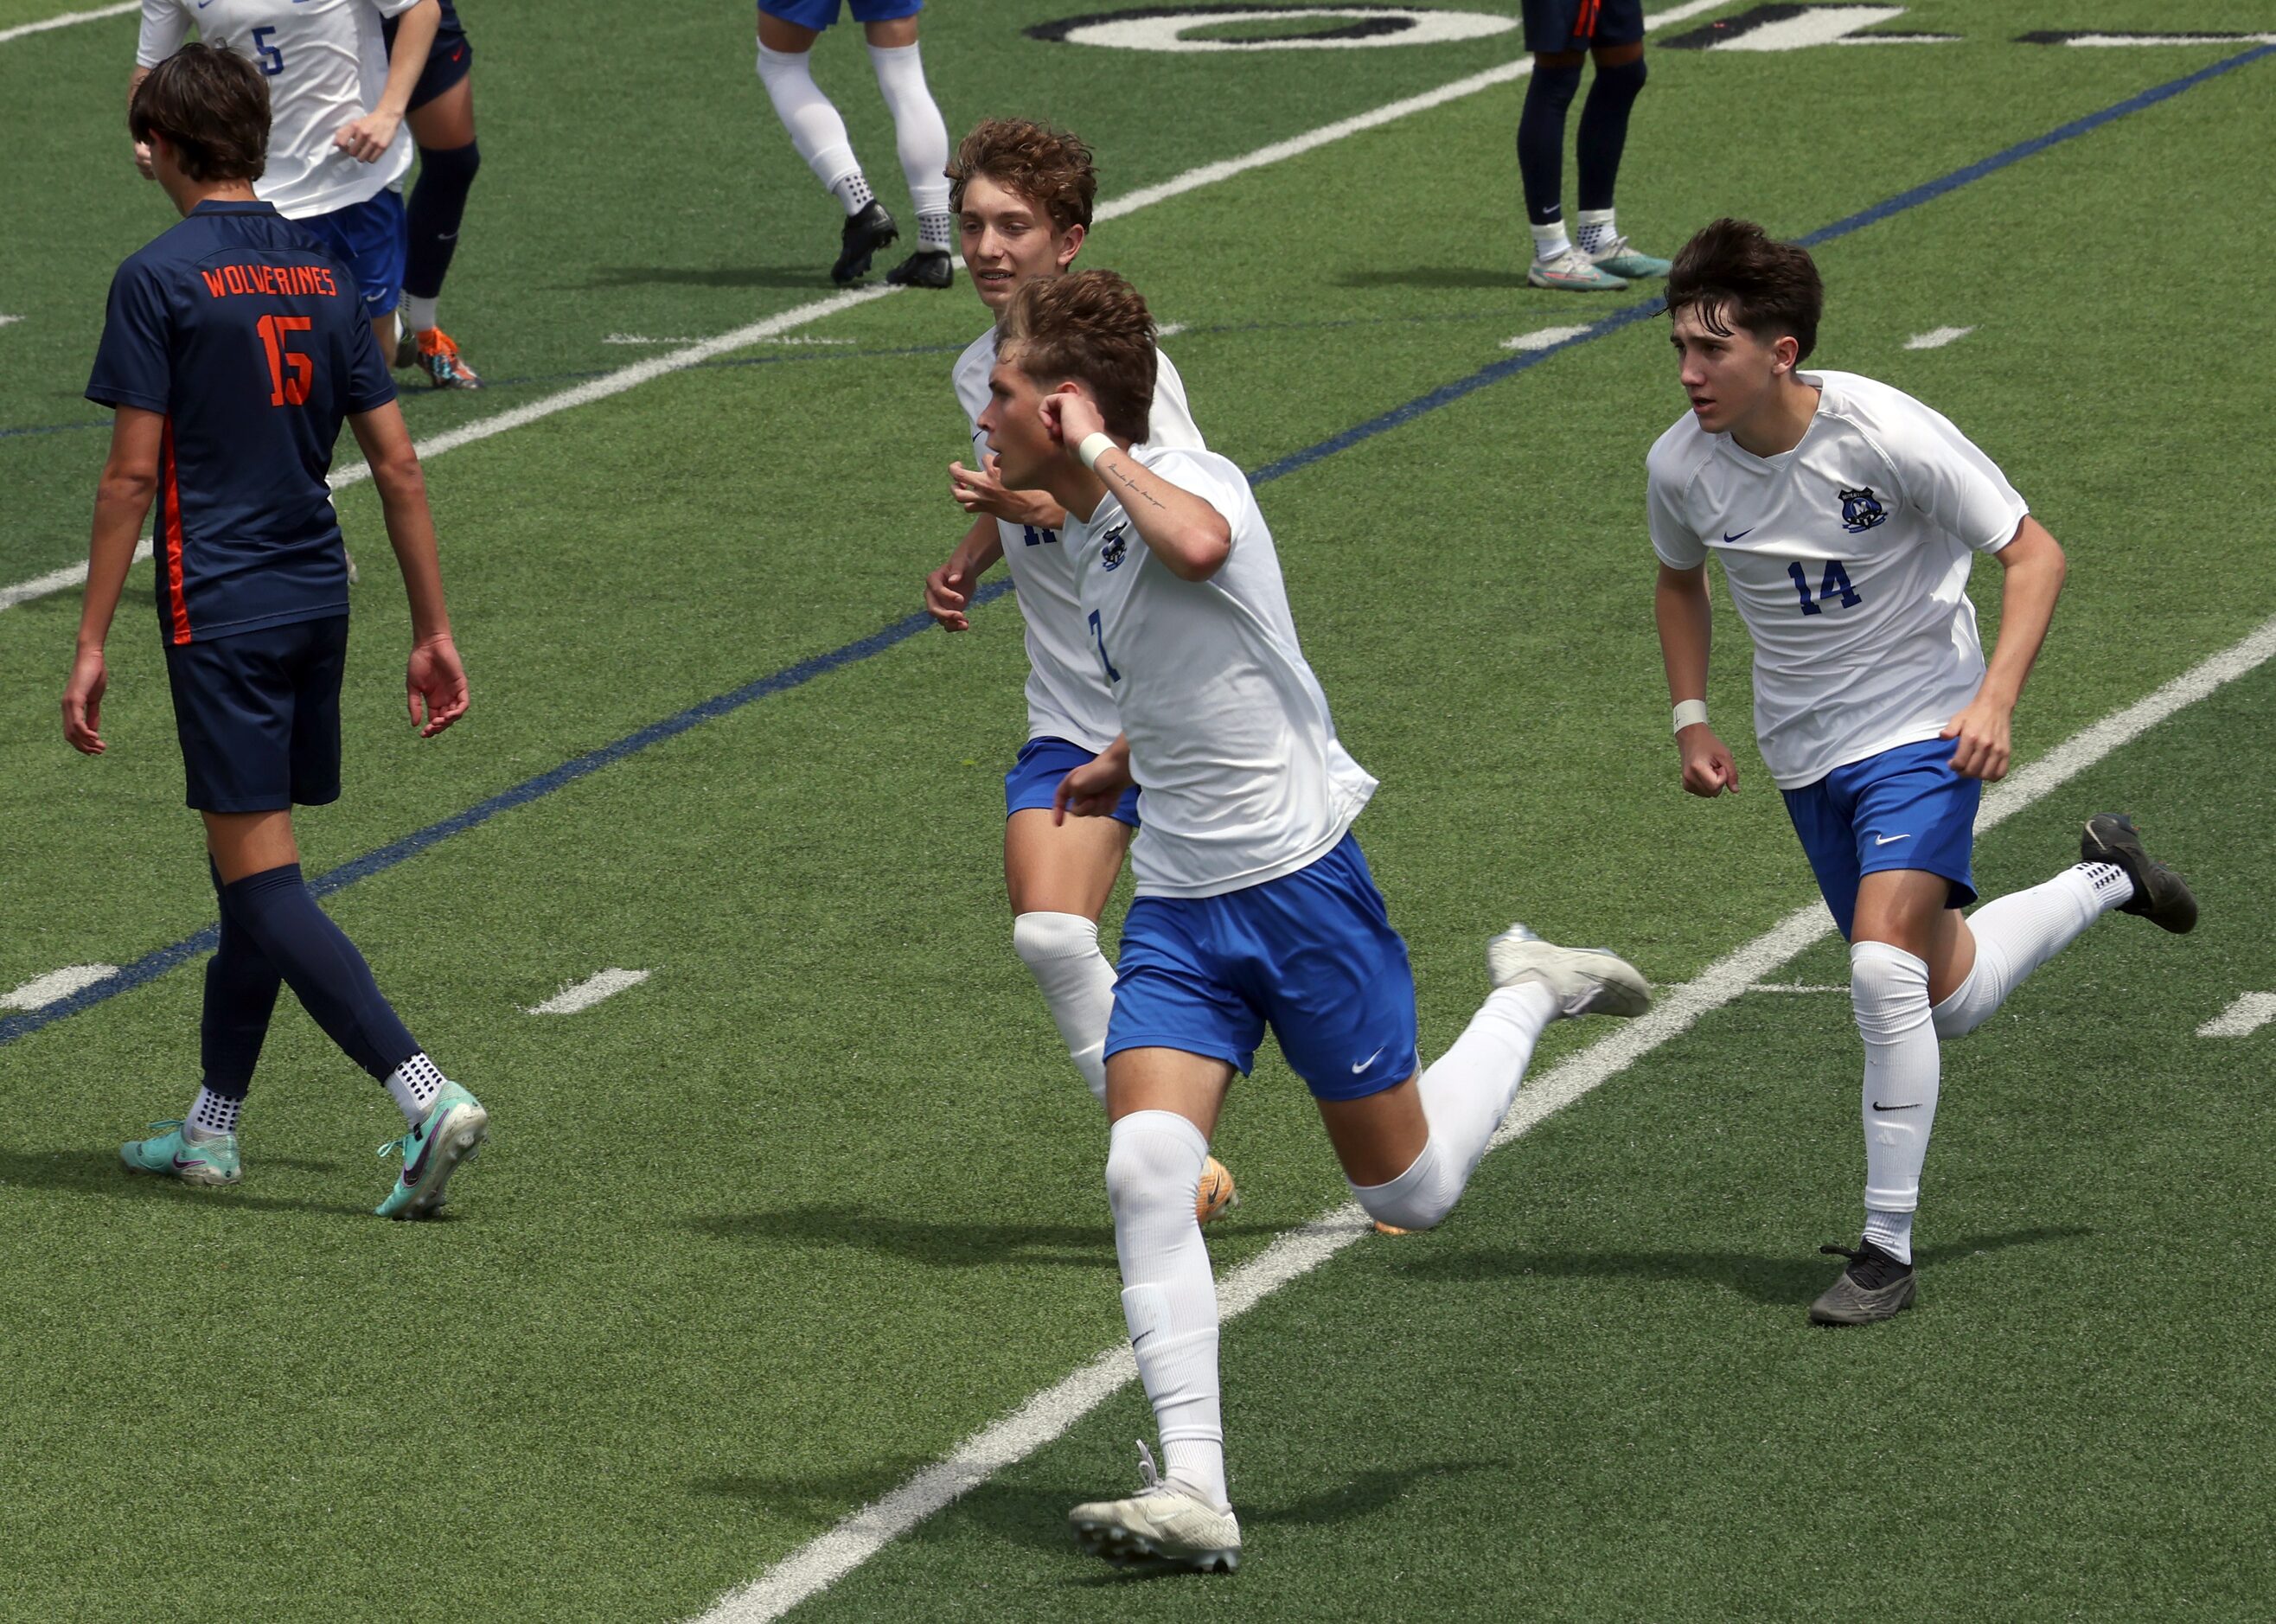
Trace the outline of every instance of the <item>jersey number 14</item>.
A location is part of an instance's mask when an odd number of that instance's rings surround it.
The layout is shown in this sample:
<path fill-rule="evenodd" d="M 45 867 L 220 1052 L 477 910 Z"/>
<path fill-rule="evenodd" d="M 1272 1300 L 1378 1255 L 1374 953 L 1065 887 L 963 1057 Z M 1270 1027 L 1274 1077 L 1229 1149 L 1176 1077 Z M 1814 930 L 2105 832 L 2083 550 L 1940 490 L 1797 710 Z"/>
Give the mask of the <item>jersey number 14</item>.
<path fill-rule="evenodd" d="M 1854 607 L 1863 600 L 1853 588 L 1842 563 L 1838 558 L 1826 561 L 1815 603 L 1803 564 L 1798 562 L 1789 563 L 1787 573 L 1799 595 L 1801 612 L 1805 615 L 1822 614 L 1825 600 L 1837 598 L 1840 607 Z"/>

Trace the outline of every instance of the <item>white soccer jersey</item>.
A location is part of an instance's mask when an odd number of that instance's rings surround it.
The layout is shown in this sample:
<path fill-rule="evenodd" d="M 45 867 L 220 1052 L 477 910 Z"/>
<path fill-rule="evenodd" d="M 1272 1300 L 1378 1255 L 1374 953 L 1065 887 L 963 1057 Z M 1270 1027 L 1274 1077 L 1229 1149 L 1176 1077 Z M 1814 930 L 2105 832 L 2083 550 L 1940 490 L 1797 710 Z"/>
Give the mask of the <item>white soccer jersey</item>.
<path fill-rule="evenodd" d="M 1725 434 L 1707 435 L 1689 413 L 1659 438 L 1648 457 L 1649 528 L 1657 556 L 1671 568 L 1694 569 L 1716 554 L 1754 645 L 1756 728 L 1765 763 L 1782 790 L 1803 786 L 1843 766 L 1901 745 L 1932 739 L 1976 696 L 1986 671 L 1973 607 L 1965 591 L 1975 552 L 1996 552 L 2013 539 L 2029 508 L 1996 465 L 1946 418 L 1895 388 L 1856 375 L 1829 371 L 1799 376 L 1822 391 L 1816 414 L 1796 448 L 1770 459 L 1752 456 Z"/>
<path fill-rule="evenodd" d="M 1327 854 L 1347 831 L 1377 785 L 1339 744 L 1323 690 L 1300 649 L 1271 532 L 1240 468 L 1213 452 L 1137 447 L 1136 459 L 1165 479 L 1210 501 L 1232 527 L 1232 550 L 1224 565 L 1206 581 L 1181 581 L 1156 557 L 1111 495 L 1085 522 L 1070 517 L 1062 544 L 1077 566 L 1089 656 L 1109 681 L 1141 789 L 1142 823 L 1131 854 L 1139 896 L 1204 897 L 1247 888 L 1295 872 Z"/>
<path fill-rule="evenodd" d="M 181 48 L 193 22 L 204 42 L 232 50 L 254 64 L 267 76 L 274 115 L 266 172 L 254 186 L 255 194 L 289 218 L 307 218 L 335 212 L 368 199 L 401 179 L 413 163 L 413 142 L 406 123 L 380 158 L 367 165 L 332 145 L 340 126 L 374 110 L 384 91 L 389 64 L 381 23 L 410 10 L 419 0 L 142 0 L 137 65 L 151 68 Z"/>
<path fill-rule="evenodd" d="M 999 535 L 1024 621 L 1030 672 L 1026 686 L 1029 738 L 1059 737 L 1096 753 L 1108 747 L 1120 730 L 1113 701 L 1091 649 L 1078 604 L 1074 567 L 1057 533 L 998 520 Z M 1202 436 L 1192 421 L 1181 380 L 1169 359 L 1157 349 L 1157 376 L 1149 422 L 1149 443 L 1167 447 L 1204 450 Z M 990 453 L 977 421 L 990 401 L 989 379 L 997 360 L 997 334 L 993 326 L 962 353 L 954 368 L 954 386 L 970 425 L 976 464 Z"/>

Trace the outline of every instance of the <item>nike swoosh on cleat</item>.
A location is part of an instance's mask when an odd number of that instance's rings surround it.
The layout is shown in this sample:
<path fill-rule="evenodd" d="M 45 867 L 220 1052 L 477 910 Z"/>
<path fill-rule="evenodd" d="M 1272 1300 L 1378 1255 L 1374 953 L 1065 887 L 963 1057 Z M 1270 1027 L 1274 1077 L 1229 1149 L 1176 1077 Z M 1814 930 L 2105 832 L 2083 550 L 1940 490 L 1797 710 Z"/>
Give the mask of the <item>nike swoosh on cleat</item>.
<path fill-rule="evenodd" d="M 184 1159 L 178 1154 L 172 1159 L 172 1167 L 178 1171 L 203 1167 L 208 1165 L 203 1158 Z"/>
<path fill-rule="evenodd" d="M 436 1136 L 430 1134 L 427 1137 L 416 1160 L 406 1163 L 401 1176 L 406 1188 L 415 1188 L 422 1179 L 434 1149 Z"/>
<path fill-rule="evenodd" d="M 1881 846 L 1911 838 L 1909 833 L 1886 837 L 1876 836 L 1876 841 L 1877 846 Z"/>
<path fill-rule="evenodd" d="M 1878 1102 L 1873 1102 L 1871 1108 L 1877 1112 L 1891 1112 L 1918 1108 L 1919 1102 L 1892 1105 L 1885 1105 Z"/>
<path fill-rule="evenodd" d="M 1748 529 L 1734 534 L 1726 533 L 1722 539 L 1725 544 L 1734 543 L 1751 533 L 1752 526 Z"/>

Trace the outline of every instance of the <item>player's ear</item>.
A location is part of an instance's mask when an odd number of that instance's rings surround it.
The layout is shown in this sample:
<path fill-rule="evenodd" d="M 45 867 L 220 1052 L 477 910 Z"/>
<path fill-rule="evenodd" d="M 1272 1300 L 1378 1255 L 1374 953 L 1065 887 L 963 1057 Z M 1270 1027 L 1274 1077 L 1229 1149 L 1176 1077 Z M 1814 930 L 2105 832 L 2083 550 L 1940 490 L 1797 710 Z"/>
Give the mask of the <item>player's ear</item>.
<path fill-rule="evenodd" d="M 1087 238 L 1087 229 L 1079 223 L 1072 225 L 1062 234 L 1056 256 L 1057 267 L 1063 271 L 1070 266 Z"/>
<path fill-rule="evenodd" d="M 1798 364 L 1800 350 L 1799 340 L 1789 335 L 1778 337 L 1773 345 L 1774 362 L 1773 376 L 1784 376 L 1792 372 Z"/>

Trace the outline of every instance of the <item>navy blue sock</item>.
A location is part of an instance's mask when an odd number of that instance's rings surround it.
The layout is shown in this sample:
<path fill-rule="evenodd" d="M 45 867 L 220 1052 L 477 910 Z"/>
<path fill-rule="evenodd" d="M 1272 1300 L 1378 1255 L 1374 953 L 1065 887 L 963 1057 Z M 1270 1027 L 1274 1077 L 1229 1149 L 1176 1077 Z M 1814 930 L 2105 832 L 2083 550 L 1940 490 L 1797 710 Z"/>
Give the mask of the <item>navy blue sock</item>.
<path fill-rule="evenodd" d="M 1582 72 L 1578 66 L 1562 67 L 1536 64 L 1529 82 L 1517 132 L 1516 145 L 1522 187 L 1529 220 L 1535 225 L 1546 225 L 1560 220 L 1564 135 L 1567 111 L 1580 85 Z"/>
<path fill-rule="evenodd" d="M 1598 66 L 1579 123 L 1576 142 L 1578 177 L 1578 207 L 1584 211 L 1612 209 L 1614 190 L 1631 110 L 1648 76 L 1641 56 L 1633 61 L 1612 67 Z"/>
<path fill-rule="evenodd" d="M 201 1056 L 204 1087 L 216 1096 L 242 1101 L 249 1087 L 268 1029 L 280 984 L 280 975 L 243 926 L 232 919 L 222 883 L 209 863 L 220 907 L 220 943 L 206 970 L 201 1028 Z"/>
<path fill-rule="evenodd" d="M 322 910 L 305 884 L 298 863 L 251 875 L 223 887 L 224 904 L 326 1034 L 362 1068 L 383 1081 L 418 1050 L 418 1045 L 377 988 L 366 961 L 352 942 Z"/>
<path fill-rule="evenodd" d="M 405 292 L 414 298 L 433 299 L 440 294 L 457 243 L 467 197 L 481 163 L 478 142 L 470 142 L 460 148 L 440 150 L 421 149 L 421 171 L 406 204 L 408 246 L 403 284 Z"/>

